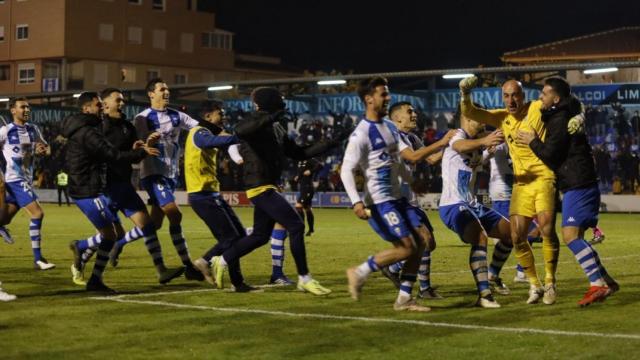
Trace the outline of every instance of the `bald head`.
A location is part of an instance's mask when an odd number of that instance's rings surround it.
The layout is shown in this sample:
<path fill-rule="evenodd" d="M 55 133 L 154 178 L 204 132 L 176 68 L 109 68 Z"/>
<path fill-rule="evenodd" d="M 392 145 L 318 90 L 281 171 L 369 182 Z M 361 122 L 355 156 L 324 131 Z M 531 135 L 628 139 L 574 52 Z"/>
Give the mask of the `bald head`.
<path fill-rule="evenodd" d="M 503 102 L 508 112 L 512 114 L 517 114 L 523 109 L 524 105 L 524 93 L 522 85 L 519 81 L 513 80 L 508 80 L 503 84 L 502 88 L 502 92 Z"/>

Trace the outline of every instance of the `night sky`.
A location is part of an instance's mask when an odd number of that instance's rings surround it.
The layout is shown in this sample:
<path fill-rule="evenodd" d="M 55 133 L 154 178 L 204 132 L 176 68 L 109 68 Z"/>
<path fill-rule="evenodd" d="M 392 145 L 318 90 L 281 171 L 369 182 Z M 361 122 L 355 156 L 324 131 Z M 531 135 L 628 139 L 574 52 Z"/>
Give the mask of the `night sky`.
<path fill-rule="evenodd" d="M 335 69 L 342 71 L 353 70 L 357 73 L 500 65 L 500 56 L 505 52 L 543 43 L 624 26 L 640 25 L 640 1 L 463 1 L 459 0 L 421 1 L 399 1 L 271 0 L 258 1 L 240 0 L 205 0 L 216 12 L 217 26 L 235 33 L 235 47 L 238 52 L 277 56 L 281 57 L 286 65 L 299 70 L 307 69 L 328 71 Z"/>

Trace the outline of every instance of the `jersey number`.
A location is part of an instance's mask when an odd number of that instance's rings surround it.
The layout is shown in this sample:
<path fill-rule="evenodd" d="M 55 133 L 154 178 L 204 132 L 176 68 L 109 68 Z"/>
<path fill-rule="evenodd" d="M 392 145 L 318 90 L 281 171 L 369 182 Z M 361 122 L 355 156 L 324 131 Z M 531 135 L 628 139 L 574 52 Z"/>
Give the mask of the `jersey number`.
<path fill-rule="evenodd" d="M 384 216 L 385 219 L 390 226 L 393 226 L 399 224 L 400 221 L 396 213 L 394 212 L 389 212 L 391 213 L 386 213 Z"/>

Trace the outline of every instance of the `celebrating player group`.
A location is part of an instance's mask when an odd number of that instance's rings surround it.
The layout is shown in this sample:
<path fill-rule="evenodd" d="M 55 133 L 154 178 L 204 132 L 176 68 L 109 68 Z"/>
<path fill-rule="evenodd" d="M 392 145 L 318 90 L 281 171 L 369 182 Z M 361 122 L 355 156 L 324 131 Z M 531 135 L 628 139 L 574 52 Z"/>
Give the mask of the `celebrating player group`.
<path fill-rule="evenodd" d="M 303 147 L 290 140 L 283 124 L 287 117 L 283 95 L 273 87 L 258 87 L 250 95 L 256 110 L 239 122 L 232 133 L 226 131 L 223 103 L 206 101 L 196 119 L 169 107 L 170 91 L 163 79 L 152 79 L 145 88 L 151 105 L 130 121 L 122 111 L 125 101 L 121 90 L 112 87 L 99 93 L 85 92 L 78 99 L 79 112 L 62 121 L 62 134 L 66 139 L 65 171 L 68 175 L 68 192 L 81 212 L 93 226 L 96 232 L 68 244 L 74 260 L 70 266 L 72 283 L 94 292 L 116 293 L 102 281 L 106 266 L 126 261 L 126 246 L 142 238 L 161 285 L 181 276 L 223 289 L 227 273 L 234 292 L 264 291 L 244 282 L 240 264 L 242 257 L 271 241 L 273 271 L 270 283 L 281 286 L 296 285 L 299 290 L 323 297 L 332 292 L 313 277 L 307 263 L 304 217 L 308 220 L 307 236 L 314 234 L 312 175 L 318 164 L 313 158 L 347 142 L 340 175 L 357 219 L 367 220 L 373 231 L 391 245 L 346 271 L 349 294 L 359 301 L 367 278 L 377 270 L 392 281 L 399 293 L 392 307 L 398 311 L 431 311 L 421 301 L 443 299 L 430 282 L 431 259 L 437 246 L 432 224 L 417 202 L 426 187 L 413 176 L 416 163 L 442 164 L 443 185 L 438 211 L 443 224 L 471 247 L 467 257 L 478 295 L 476 305 L 483 308 L 500 308 L 498 297 L 512 293 L 499 276 L 513 249 L 522 279 L 527 278 L 530 288 L 526 304 L 554 304 L 558 296 L 556 274 L 560 242 L 555 226 L 557 193 L 562 193 L 562 238 L 591 284 L 578 304 L 583 307 L 604 299 L 620 289 L 618 284 L 606 271 L 597 252 L 584 237 L 585 231 L 597 226 L 600 197 L 590 146 L 584 133 L 582 108 L 565 79 L 547 78 L 539 100 L 525 102 L 522 84 L 511 79 L 502 86 L 504 109 L 485 110 L 471 100 L 477 78 L 471 77 L 460 81 L 461 99 L 455 128 L 427 147 L 414 133 L 418 113 L 409 102 L 392 103 L 387 79 L 377 77 L 361 80 L 357 92 L 365 107 L 364 117 L 354 129 L 336 128 L 331 139 Z M 29 231 L 35 269 L 46 271 L 56 267 L 42 256 L 41 235 L 44 213 L 33 188 L 34 157 L 50 155 L 50 148 L 30 118 L 30 107 L 27 98 L 12 98 L 9 104 L 13 122 L 0 128 L 0 141 L 7 166 L 0 182 L 0 233 L 6 243 L 15 242 L 6 227 L 21 207 L 30 215 Z M 225 151 L 243 168 L 245 191 L 253 206 L 253 226 L 247 229 L 221 195 L 217 159 L 219 151 Z M 182 230 L 182 215 L 174 194 L 179 173 L 183 172 L 190 205 L 217 241 L 203 256 L 192 258 Z M 279 192 L 286 157 L 299 161 L 301 194 L 295 209 Z M 175 268 L 166 267 L 158 235 L 166 216 L 173 245 L 183 265 Z M 479 202 L 475 192 L 476 175 L 484 164 L 491 164 L 490 207 Z M 530 239 L 541 237 L 545 274 L 543 282 L 537 274 Z M 288 280 L 282 268 L 287 237 L 298 275 L 297 281 Z M 134 163 L 140 163 L 140 184 L 149 196 L 150 211 L 130 183 Z M 188 131 L 184 151 L 179 148 L 180 131 Z M 17 298 L 0 289 L 0 300 L 9 301 Z M 364 189 L 356 188 L 357 173 L 364 175 Z M 85 268 L 95 254 L 95 263 L 85 278 Z M 496 239 L 492 254 L 488 256 L 489 238 Z M 117 213 L 131 220 L 130 230 Z M 415 282 L 419 284 L 416 297 L 412 295 Z M 179 158 L 184 153 L 184 168 Z"/>

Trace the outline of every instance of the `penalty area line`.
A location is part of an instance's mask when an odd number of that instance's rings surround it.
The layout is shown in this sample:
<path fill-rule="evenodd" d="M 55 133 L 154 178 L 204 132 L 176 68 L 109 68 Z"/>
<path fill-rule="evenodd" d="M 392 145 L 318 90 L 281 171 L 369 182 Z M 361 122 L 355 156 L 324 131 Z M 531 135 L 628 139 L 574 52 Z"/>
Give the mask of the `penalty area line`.
<path fill-rule="evenodd" d="M 533 328 L 518 328 L 462 324 L 401 319 L 352 316 L 337 315 L 313 313 L 297 313 L 291 312 L 241 308 L 233 308 L 183 304 L 159 301 L 127 299 L 134 295 L 119 295 L 121 296 L 103 297 L 92 297 L 91 299 L 96 300 L 145 305 L 168 307 L 183 309 L 210 311 L 216 312 L 237 313 L 243 313 L 296 318 L 301 318 L 359 322 L 424 326 L 426 327 L 447 328 L 469 330 L 479 330 L 510 333 L 522 333 L 548 335 L 575 337 L 590 337 L 614 339 L 640 340 L 640 334 L 601 333 L 595 332 L 583 332 L 539 329 Z M 175 291 L 177 292 L 159 293 L 154 293 L 159 296 L 186 292 Z M 197 292 L 195 291 L 185 291 L 188 292 Z"/>

